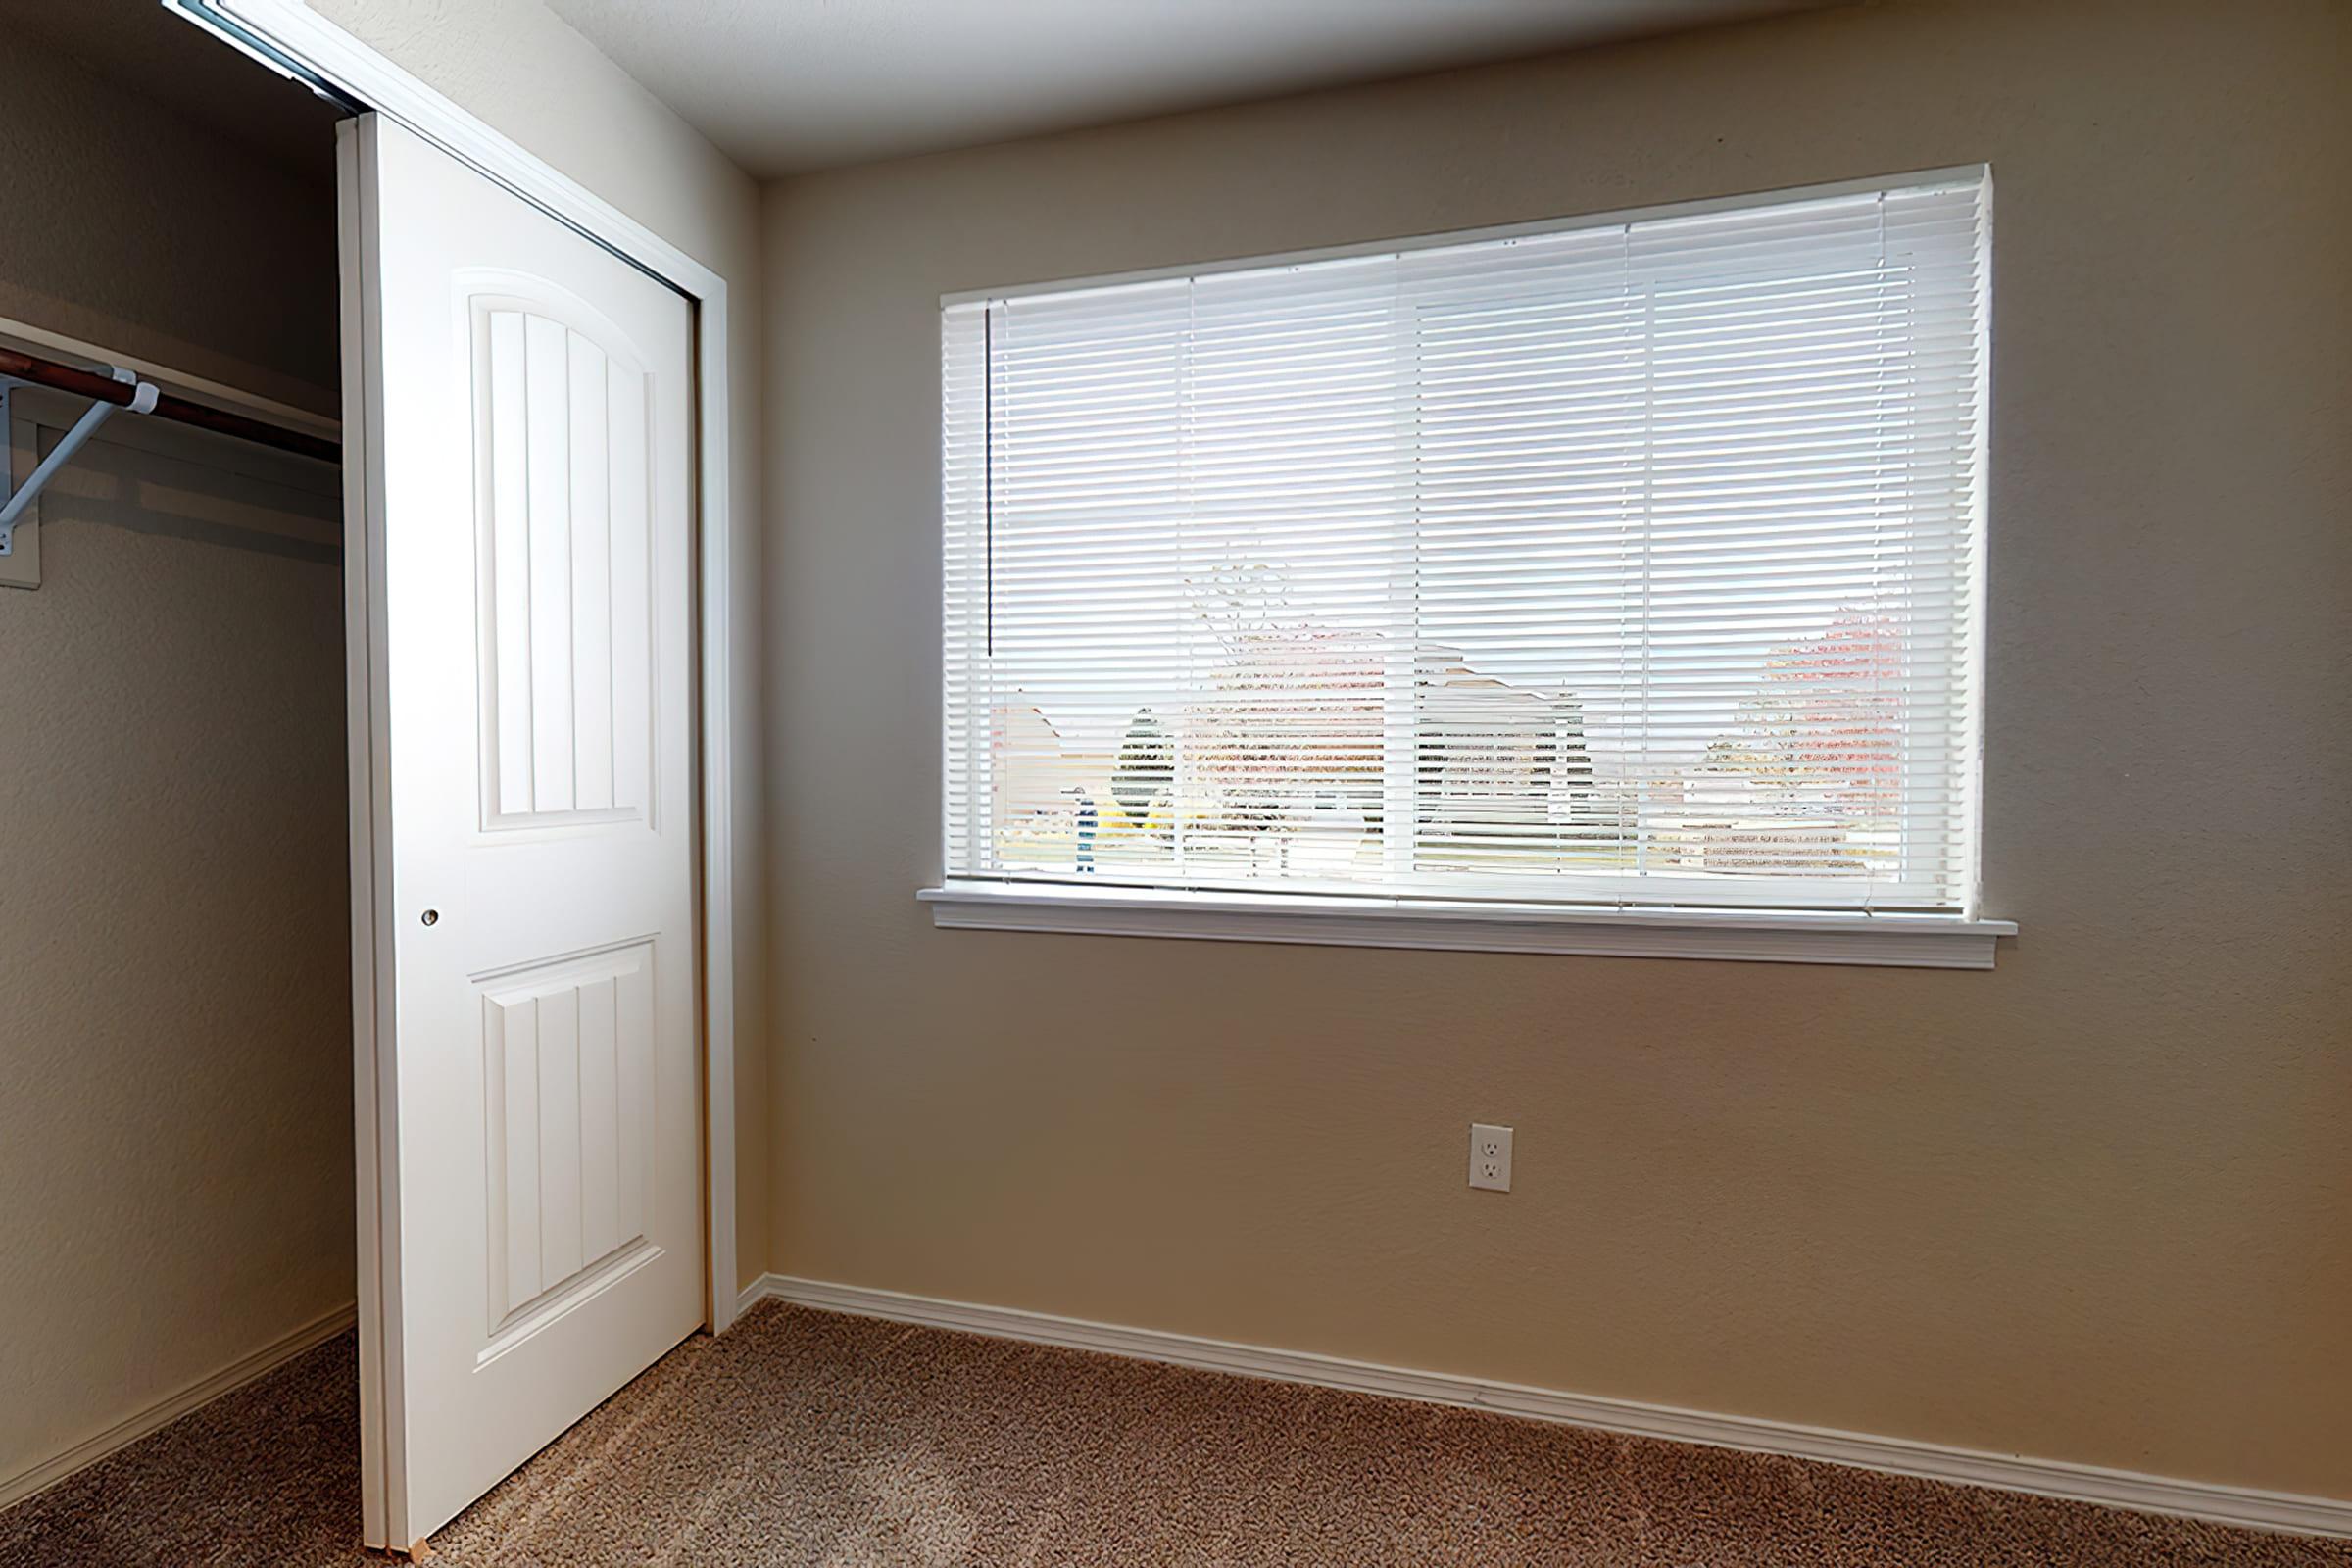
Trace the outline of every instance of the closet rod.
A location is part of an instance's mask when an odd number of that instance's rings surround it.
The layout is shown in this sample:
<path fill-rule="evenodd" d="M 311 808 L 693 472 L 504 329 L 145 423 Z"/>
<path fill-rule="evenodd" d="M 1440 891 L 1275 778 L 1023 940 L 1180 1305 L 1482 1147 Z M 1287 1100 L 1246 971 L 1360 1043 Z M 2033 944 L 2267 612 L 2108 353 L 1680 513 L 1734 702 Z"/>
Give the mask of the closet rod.
<path fill-rule="evenodd" d="M 341 449 L 335 440 L 165 394 L 158 398 L 151 415 L 326 462 L 339 462 Z M 37 384 L 120 406 L 128 406 L 136 394 L 135 384 L 47 359 L 0 347 L 0 375 Z"/>

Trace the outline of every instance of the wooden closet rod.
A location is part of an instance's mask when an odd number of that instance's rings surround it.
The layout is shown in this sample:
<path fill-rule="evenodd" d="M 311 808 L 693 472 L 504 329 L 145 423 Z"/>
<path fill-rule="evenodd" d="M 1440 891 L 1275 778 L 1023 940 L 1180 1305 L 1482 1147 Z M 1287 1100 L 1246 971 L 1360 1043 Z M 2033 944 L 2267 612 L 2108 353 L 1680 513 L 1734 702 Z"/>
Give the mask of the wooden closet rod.
<path fill-rule="evenodd" d="M 151 415 L 326 462 L 340 462 L 341 448 L 335 440 L 162 393 Z M 0 375 L 37 384 L 120 406 L 129 406 L 136 392 L 135 384 L 47 359 L 0 347 Z"/>

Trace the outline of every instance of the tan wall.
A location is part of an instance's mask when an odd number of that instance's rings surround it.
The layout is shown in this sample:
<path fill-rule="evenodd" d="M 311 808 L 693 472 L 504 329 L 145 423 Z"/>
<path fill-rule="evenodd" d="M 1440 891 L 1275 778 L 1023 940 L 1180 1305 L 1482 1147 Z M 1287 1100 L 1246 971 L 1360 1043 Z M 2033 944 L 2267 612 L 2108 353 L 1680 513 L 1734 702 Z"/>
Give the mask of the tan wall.
<path fill-rule="evenodd" d="M 353 1252 L 341 604 L 333 471 L 312 470 L 313 497 L 283 515 L 203 468 L 159 467 L 102 437 L 41 500 L 42 588 L 0 587 L 0 1476 L 6 1479 L 352 1301 Z M 336 361 L 333 198 L 19 36 L 0 51 L 0 314 L 331 414 Z M 252 449 L 211 442 L 234 464 Z"/>
<path fill-rule="evenodd" d="M 215 437 L 120 416 L 45 491 L 39 503 L 40 589 L 0 588 L 0 1482 L 350 1304 L 355 1290 L 338 473 Z M 79 402 L 18 393 L 15 423 L 29 436 L 36 405 L 53 441 Z"/>
<path fill-rule="evenodd" d="M 760 840 L 762 710 L 758 686 L 761 611 L 761 289 L 760 206 L 755 183 L 701 136 L 536 0 L 314 0 L 314 9 L 722 275 L 729 283 L 733 552 L 737 576 L 732 607 L 741 680 L 734 702 L 737 1005 L 738 1262 L 745 1284 L 762 1272 L 769 1230 L 767 1166 L 764 854 Z"/>
<path fill-rule="evenodd" d="M 1571 1390 L 2352 1498 L 2352 802 L 2344 667 L 2352 645 L 2352 10 L 2336 3 L 1895 3 L 801 178 L 769 190 L 770 800 L 775 915 L 774 1265 L 784 1272 Z M 1986 903 L 2025 930 L 1991 974 L 1314 949 L 933 931 L 913 892 L 938 876 L 937 295 L 954 290 L 1979 162 L 1996 169 Z M 1517 1126 L 1517 1191 L 1500 1200 L 1464 1190 L 1466 1123 Z"/>
<path fill-rule="evenodd" d="M 336 236 L 332 187 L 312 185 L 17 31 L 0 48 L 0 315 L 330 416 L 337 404 Z"/>

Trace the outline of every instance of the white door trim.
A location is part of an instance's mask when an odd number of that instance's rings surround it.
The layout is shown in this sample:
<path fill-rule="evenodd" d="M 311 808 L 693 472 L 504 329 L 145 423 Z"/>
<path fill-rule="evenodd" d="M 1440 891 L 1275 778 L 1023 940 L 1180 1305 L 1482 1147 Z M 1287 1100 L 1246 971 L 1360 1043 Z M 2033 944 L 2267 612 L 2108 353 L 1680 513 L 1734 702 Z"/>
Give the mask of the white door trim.
<path fill-rule="evenodd" d="M 722 1332 L 737 1316 L 733 816 L 731 720 L 740 663 L 733 653 L 727 288 L 718 273 L 555 169 L 297 0 L 164 0 L 167 6 L 278 72 L 339 101 L 393 121 L 687 296 L 695 310 L 699 661 L 700 872 L 707 1327 Z M 346 548 L 347 613 L 376 641 L 350 647 L 355 1063 L 355 1123 L 359 1163 L 359 1280 L 363 1406 L 385 1413 L 401 1379 L 385 1361 L 399 1347 L 397 1292 L 386 1292 L 378 1263 L 398 1244 L 397 1217 L 382 1204 L 398 1144 L 386 1060 L 376 1052 L 391 1003 L 391 934 L 376 928 L 376 889 L 389 884 L 389 836 L 379 818 L 387 780 L 378 737 L 384 698 L 379 592 L 365 540 L 354 535 Z M 380 410 L 347 405 L 343 418 L 346 472 L 364 473 L 366 452 L 380 435 Z M 379 1540 L 402 1477 L 370 1472 L 362 1477 L 369 1540 Z M 344 309 L 345 356 L 356 364 L 360 328 L 349 297 Z M 346 179 L 343 232 L 356 233 Z M 380 1433 L 374 1451 L 390 1451 Z"/>

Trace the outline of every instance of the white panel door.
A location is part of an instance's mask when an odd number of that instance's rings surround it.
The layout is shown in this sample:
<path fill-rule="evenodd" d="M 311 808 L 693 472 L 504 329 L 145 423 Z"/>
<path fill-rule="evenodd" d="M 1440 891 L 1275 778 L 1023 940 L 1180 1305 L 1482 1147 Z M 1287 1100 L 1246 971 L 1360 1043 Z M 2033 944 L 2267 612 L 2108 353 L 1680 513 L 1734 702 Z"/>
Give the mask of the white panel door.
<path fill-rule="evenodd" d="M 407 1546 L 440 1526 L 704 1321 L 694 879 L 691 312 L 685 298 L 400 126 L 368 115 L 343 126 L 347 432 L 354 701 L 355 842 L 371 850 L 355 874 L 361 1058 L 363 1427 L 370 1544 Z"/>

